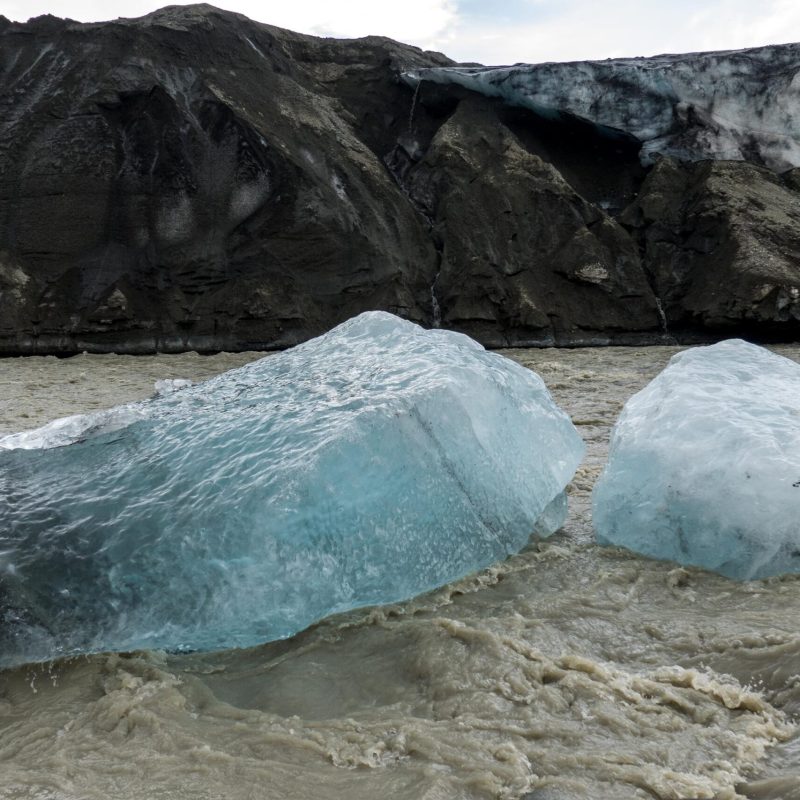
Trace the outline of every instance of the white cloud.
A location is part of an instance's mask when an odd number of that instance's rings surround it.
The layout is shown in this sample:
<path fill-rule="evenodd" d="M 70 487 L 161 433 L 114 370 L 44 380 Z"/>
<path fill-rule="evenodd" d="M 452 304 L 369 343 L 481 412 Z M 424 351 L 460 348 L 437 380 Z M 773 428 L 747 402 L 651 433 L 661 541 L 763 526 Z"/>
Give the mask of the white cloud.
<path fill-rule="evenodd" d="M 575 60 L 741 48 L 800 40 L 800 2 L 796 0 L 761 0 L 755 12 L 752 0 L 713 0 L 705 2 L 686 0 L 618 0 L 599 3 L 594 0 L 563 0 L 557 12 L 541 19 L 507 24 L 470 25 L 468 19 L 461 20 L 455 31 L 447 54 L 458 60 L 474 60 L 489 64 Z"/>
<path fill-rule="evenodd" d="M 48 14 L 60 17 L 67 17 L 81 21 L 94 21 L 115 18 L 119 16 L 140 16 L 157 8 L 159 4 L 146 0 L 126 0 L 122 2 L 111 0 L 104 2 L 100 0 L 3 0 L 0 4 L 0 13 L 12 20 L 25 21 L 32 17 Z"/>
<path fill-rule="evenodd" d="M 261 20 L 272 24 L 318 35 L 356 37 L 378 34 L 404 41 L 428 41 L 443 36 L 456 20 L 456 8 L 453 0 L 405 0 L 399 5 L 371 0 L 352 0 L 346 3 L 332 3 L 328 0 L 303 0 L 302 2 L 280 3 L 268 14 L 259 6 Z"/>
<path fill-rule="evenodd" d="M 572 60 L 745 47 L 800 40 L 800 0 L 760 0 L 756 9 L 751 0 L 604 0 L 517 0 L 495 5 L 489 0 L 480 5 L 476 0 L 405 0 L 393 3 L 368 0 L 218 0 L 214 4 L 260 21 L 316 35 L 357 37 L 374 33 L 432 49 L 441 50 L 457 60 L 499 64 L 520 61 Z M 0 0 L 0 12 L 13 19 L 23 19 L 47 12 L 86 21 L 146 14 L 170 0 Z"/>
<path fill-rule="evenodd" d="M 347 0 L 343 2 L 328 0 L 288 0 L 261 2 L 257 0 L 213 0 L 212 5 L 243 14 L 255 20 L 301 32 L 323 36 L 356 37 L 377 34 L 426 47 L 438 45 L 448 40 L 448 33 L 456 23 L 456 0 L 404 0 L 400 5 L 372 0 Z M 0 12 L 11 19 L 22 20 L 48 13 L 81 21 L 91 21 L 140 16 L 169 4 L 169 0 L 7 0 L 1 0 Z M 172 0 L 174 4 L 184 5 L 189 3 Z"/>

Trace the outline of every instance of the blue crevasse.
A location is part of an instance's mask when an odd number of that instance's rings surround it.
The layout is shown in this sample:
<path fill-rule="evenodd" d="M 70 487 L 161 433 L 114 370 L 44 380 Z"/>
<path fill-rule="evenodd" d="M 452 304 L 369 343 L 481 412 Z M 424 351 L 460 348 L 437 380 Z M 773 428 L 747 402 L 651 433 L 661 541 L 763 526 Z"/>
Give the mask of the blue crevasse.
<path fill-rule="evenodd" d="M 143 648 L 212 649 L 251 645 L 289 635 L 332 612 L 409 597 L 491 563 L 523 547 L 534 529 L 545 536 L 563 523 L 566 487 L 582 457 L 584 445 L 567 416 L 556 407 L 539 376 L 457 333 L 424 329 L 382 312 L 368 312 L 342 324 L 324 336 L 201 383 L 107 411 L 57 421 L 39 430 L 0 438 L 0 667 L 72 653 Z"/>
<path fill-rule="evenodd" d="M 710 346 L 694 348 L 674 356 L 665 370 L 626 404 L 613 432 L 609 460 L 593 491 L 593 518 L 598 542 L 622 546 L 652 557 L 703 567 L 736 579 L 751 579 L 800 570 L 800 365 L 761 347 L 736 339 Z"/>

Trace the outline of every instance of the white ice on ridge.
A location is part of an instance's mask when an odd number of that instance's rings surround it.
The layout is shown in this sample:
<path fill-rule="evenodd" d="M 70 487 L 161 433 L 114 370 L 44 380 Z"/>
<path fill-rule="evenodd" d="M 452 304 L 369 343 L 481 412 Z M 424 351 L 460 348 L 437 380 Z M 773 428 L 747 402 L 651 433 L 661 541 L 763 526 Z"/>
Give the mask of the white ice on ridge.
<path fill-rule="evenodd" d="M 609 460 L 593 492 L 593 518 L 598 541 L 623 547 L 653 557 L 703 567 L 739 580 L 800 571 L 800 365 L 761 347 L 736 339 L 689 350 L 674 356 L 665 370 L 627 402 L 613 432 Z"/>
<path fill-rule="evenodd" d="M 551 117 L 561 114 L 574 115 L 598 125 L 612 135 L 617 131 L 642 142 L 641 159 L 647 165 L 660 153 L 686 160 L 718 159 L 747 160 L 781 171 L 800 165 L 800 43 L 739 50 L 563 63 L 522 64 L 496 67 L 436 67 L 404 72 L 403 79 L 413 87 L 424 81 L 457 85 Z"/>
<path fill-rule="evenodd" d="M 122 429 L 143 418 L 143 412 L 138 404 L 132 403 L 118 406 L 110 409 L 84 414 L 79 414 L 57 419 L 35 430 L 6 435 L 0 438 L 0 450 L 37 450 L 61 447 Z"/>
<path fill-rule="evenodd" d="M 166 395 L 193 385 L 193 381 L 186 379 L 161 379 L 154 382 L 154 391 L 155 395 Z"/>

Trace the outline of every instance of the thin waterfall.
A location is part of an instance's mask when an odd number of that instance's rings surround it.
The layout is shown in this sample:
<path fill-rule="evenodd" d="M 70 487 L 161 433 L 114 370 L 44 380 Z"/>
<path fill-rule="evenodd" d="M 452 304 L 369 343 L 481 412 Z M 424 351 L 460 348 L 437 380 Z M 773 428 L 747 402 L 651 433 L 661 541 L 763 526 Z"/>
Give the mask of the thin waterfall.
<path fill-rule="evenodd" d="M 655 301 L 657 309 L 661 323 L 662 333 L 666 335 L 669 335 L 667 319 L 660 300 L 658 297 L 655 297 Z"/>
<path fill-rule="evenodd" d="M 441 328 L 441 308 L 436 293 L 436 286 L 441 270 L 438 270 L 436 274 L 430 288 L 432 312 L 432 324 L 433 328 Z"/>
<path fill-rule="evenodd" d="M 412 135 L 413 129 L 413 124 L 415 113 L 415 111 L 422 83 L 421 79 L 416 85 L 413 95 L 409 116 L 408 127 L 408 133 Z"/>

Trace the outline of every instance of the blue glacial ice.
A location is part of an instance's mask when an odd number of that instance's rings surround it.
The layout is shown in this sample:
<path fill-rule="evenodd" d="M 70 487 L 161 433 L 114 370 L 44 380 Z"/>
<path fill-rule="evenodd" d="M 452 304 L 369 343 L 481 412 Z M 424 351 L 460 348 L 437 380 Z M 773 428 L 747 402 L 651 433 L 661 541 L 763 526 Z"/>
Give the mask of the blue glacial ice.
<path fill-rule="evenodd" d="M 348 321 L 322 337 L 199 384 L 171 388 L 150 400 L 60 421 L 35 431 L 0 438 L 0 667 L 70 653 L 146 648 L 211 649 L 246 646 L 290 635 L 329 613 L 409 597 L 496 561 L 524 547 L 532 531 L 546 536 L 563 523 L 566 487 L 582 457 L 584 446 L 568 417 L 556 407 L 538 375 L 456 333 L 421 328 L 385 313 L 370 312 Z"/>
<path fill-rule="evenodd" d="M 691 349 L 673 357 L 666 369 L 626 404 L 612 434 L 610 458 L 593 492 L 593 522 L 599 543 L 618 545 L 652 557 L 703 567 L 740 580 L 800 571 L 800 364 L 738 339 L 710 346 Z"/>
<path fill-rule="evenodd" d="M 606 135 L 632 137 L 641 143 L 641 160 L 649 165 L 661 154 L 688 160 L 713 159 L 754 160 L 779 172 L 800 165 L 800 108 L 796 91 L 800 76 L 800 44 L 790 44 L 739 50 L 562 63 L 524 64 L 495 67 L 429 67 L 402 73 L 405 82 L 416 88 L 422 81 L 460 86 L 552 118 L 576 116 L 595 124 Z"/>

